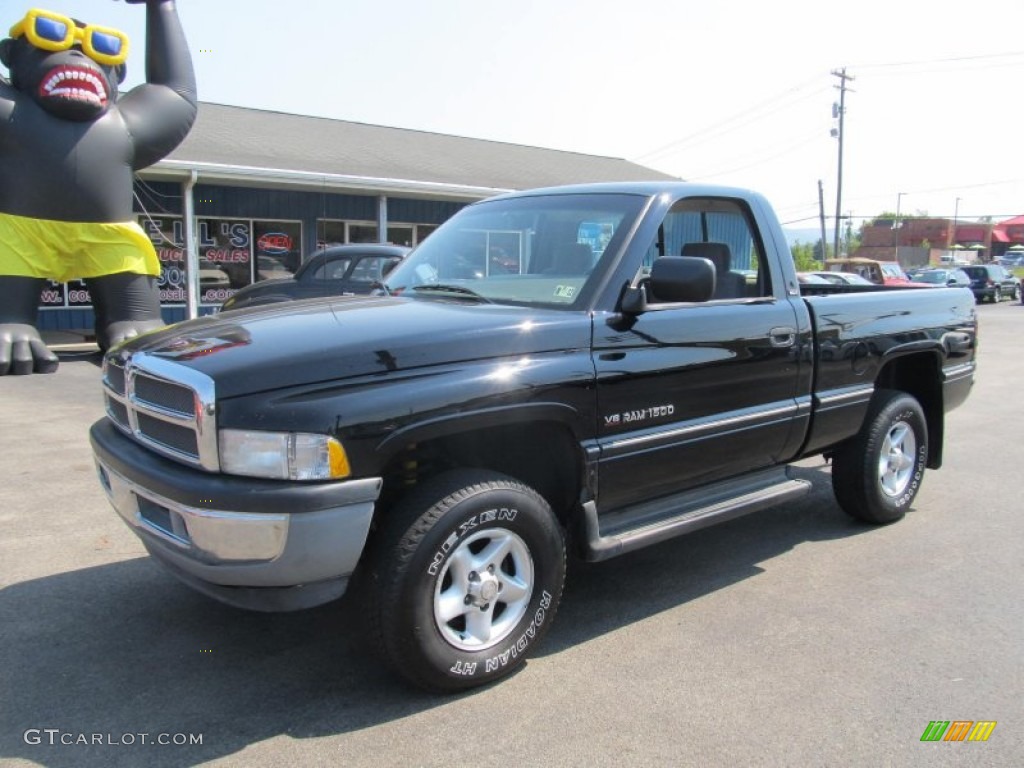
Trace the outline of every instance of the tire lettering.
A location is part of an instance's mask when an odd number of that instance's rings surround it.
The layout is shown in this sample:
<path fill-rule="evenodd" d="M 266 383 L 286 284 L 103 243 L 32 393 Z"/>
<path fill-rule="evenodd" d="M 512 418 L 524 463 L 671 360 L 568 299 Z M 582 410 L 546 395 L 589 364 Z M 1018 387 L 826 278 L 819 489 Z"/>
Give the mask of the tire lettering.
<path fill-rule="evenodd" d="M 456 661 L 455 665 L 452 666 L 449 671 L 453 674 L 465 676 L 471 676 L 475 674 L 478 664 L 475 662 L 468 662 Z"/>
<path fill-rule="evenodd" d="M 542 626 L 546 618 L 546 612 L 551 606 L 552 596 L 545 589 L 542 593 L 538 608 L 531 622 L 512 646 L 505 651 L 495 656 L 485 660 L 485 673 L 494 672 L 507 665 L 510 659 L 514 660 L 525 652 L 531 640 L 536 637 L 537 629 Z"/>
<path fill-rule="evenodd" d="M 458 534 L 453 532 L 442 544 L 440 548 L 435 554 L 427 570 L 430 575 L 437 575 L 446 555 L 452 548 L 458 540 Z"/>
<path fill-rule="evenodd" d="M 508 521 L 514 521 L 518 513 L 517 509 L 502 508 L 489 510 L 473 516 L 459 525 L 458 530 L 452 533 L 435 553 L 430 564 L 427 569 L 429 575 L 437 575 L 441 568 L 446 556 L 460 538 L 481 525 L 495 520 Z"/>
<path fill-rule="evenodd" d="M 894 501 L 897 508 L 905 506 L 914 498 L 922 480 L 924 466 L 927 458 L 926 453 L 926 446 L 919 446 L 916 466 L 914 475 L 904 494 Z"/>

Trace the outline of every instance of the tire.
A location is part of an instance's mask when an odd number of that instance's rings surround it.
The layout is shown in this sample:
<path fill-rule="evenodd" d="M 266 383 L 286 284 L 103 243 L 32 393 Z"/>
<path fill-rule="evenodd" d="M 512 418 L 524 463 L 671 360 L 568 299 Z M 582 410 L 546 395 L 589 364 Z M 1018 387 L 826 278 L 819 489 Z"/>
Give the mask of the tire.
<path fill-rule="evenodd" d="M 547 502 L 531 488 L 496 472 L 460 469 L 428 480 L 390 510 L 370 553 L 369 578 L 370 639 L 397 673 L 424 689 L 444 692 L 462 690 L 488 683 L 510 675 L 524 663 L 526 653 L 539 643 L 554 619 L 564 585 L 566 562 L 564 535 Z"/>
<path fill-rule="evenodd" d="M 921 485 L 928 454 L 928 433 L 924 412 L 916 399 L 906 393 L 890 390 L 877 390 L 859 434 L 842 445 L 834 455 L 832 479 L 836 499 L 846 513 L 859 520 L 875 524 L 892 523 L 902 518 L 913 501 Z"/>
<path fill-rule="evenodd" d="M 991 300 L 993 304 L 999 304 L 1002 300 L 1002 294 L 1001 289 L 997 287 L 994 290 L 992 295 Z"/>

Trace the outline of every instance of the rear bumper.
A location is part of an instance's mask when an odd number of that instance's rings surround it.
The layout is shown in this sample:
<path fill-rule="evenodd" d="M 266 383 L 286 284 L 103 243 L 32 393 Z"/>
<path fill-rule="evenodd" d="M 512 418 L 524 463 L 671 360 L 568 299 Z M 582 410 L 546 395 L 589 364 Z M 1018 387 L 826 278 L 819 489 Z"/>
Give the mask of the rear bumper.
<path fill-rule="evenodd" d="M 201 472 L 153 454 L 120 433 L 105 419 L 93 425 L 90 436 L 101 482 L 114 509 L 143 542 L 150 554 L 191 587 L 229 604 L 256 610 L 294 610 L 324 603 L 343 594 L 363 550 L 381 484 L 380 478 L 316 484 L 255 480 Z"/>
<path fill-rule="evenodd" d="M 977 301 L 990 299 L 995 295 L 995 287 L 972 287 L 971 290 Z"/>

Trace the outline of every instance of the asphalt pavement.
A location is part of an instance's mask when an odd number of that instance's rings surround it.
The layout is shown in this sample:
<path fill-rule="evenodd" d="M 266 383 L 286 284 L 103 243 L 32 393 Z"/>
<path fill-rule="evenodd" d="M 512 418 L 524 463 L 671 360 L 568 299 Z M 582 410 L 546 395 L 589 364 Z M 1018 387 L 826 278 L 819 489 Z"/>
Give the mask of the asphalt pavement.
<path fill-rule="evenodd" d="M 1021 607 L 1024 566 L 1024 457 L 1021 452 L 1024 305 L 981 305 L 980 371 L 970 400 L 948 417 L 945 468 L 929 472 L 911 513 L 895 526 L 869 527 L 846 518 L 831 496 L 829 469 L 821 460 L 802 462 L 795 471 L 813 482 L 814 492 L 801 500 L 600 564 L 572 563 L 563 603 L 548 638 L 518 674 L 496 685 L 457 696 L 432 696 L 411 689 L 387 672 L 360 641 L 360 609 L 349 601 L 293 614 L 252 614 L 220 605 L 182 586 L 146 557 L 143 548 L 110 507 L 97 481 L 87 437 L 88 425 L 102 416 L 98 357 L 88 346 L 61 351 L 61 366 L 55 375 L 0 378 L 0 437 L 5 447 L 0 517 L 0 766 L 452 766 L 931 766 L 1024 764 L 1024 612 Z M 932 721 L 995 721 L 987 742 L 921 742 Z"/>

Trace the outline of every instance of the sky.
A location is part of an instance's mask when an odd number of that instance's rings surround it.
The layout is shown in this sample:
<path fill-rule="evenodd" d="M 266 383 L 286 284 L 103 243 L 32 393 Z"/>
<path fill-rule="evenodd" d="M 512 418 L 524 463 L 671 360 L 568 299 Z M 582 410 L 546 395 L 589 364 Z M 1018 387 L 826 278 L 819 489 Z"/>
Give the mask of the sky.
<path fill-rule="evenodd" d="M 818 182 L 822 181 L 829 232 L 836 208 L 838 141 L 830 135 L 840 79 L 830 73 L 846 68 L 847 82 L 841 212 L 858 223 L 884 211 L 973 219 L 990 215 L 996 220 L 1024 214 L 1024 3 L 1019 0 L 864 0 L 843 5 L 812 0 L 697 2 L 690 0 L 431 0 L 297 0 L 179 0 L 177 6 L 191 47 L 201 101 L 309 115 L 621 158 L 685 179 L 754 189 L 766 195 L 787 228 L 817 228 Z M 30 7 L 41 7 L 128 32 L 133 44 L 125 90 L 144 77 L 144 5 L 107 0 L 0 0 L 0 27 L 8 28 Z"/>

